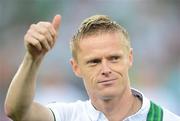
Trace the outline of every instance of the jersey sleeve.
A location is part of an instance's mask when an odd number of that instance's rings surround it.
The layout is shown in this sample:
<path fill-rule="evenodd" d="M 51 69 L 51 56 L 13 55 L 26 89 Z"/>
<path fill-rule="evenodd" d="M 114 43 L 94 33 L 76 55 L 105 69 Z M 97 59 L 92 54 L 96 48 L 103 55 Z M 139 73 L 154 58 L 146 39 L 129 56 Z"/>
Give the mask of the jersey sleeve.
<path fill-rule="evenodd" d="M 70 121 L 71 116 L 73 112 L 72 113 L 74 106 L 72 104 L 62 103 L 51 103 L 46 106 L 52 111 L 54 117 L 54 121 Z"/>
<path fill-rule="evenodd" d="M 48 104 L 47 107 L 50 109 L 54 116 L 54 121 L 75 121 L 75 119 L 80 118 L 82 118 L 81 115 L 83 113 L 85 114 L 86 112 L 84 106 L 86 103 L 83 102 L 79 100 L 78 101 L 70 103 L 65 103 L 57 102 Z"/>

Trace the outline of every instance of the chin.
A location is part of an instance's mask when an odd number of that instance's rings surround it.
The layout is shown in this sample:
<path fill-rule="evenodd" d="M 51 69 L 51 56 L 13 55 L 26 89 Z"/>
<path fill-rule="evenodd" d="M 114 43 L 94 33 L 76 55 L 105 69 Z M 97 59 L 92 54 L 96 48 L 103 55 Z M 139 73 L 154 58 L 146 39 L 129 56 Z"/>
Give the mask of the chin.
<path fill-rule="evenodd" d="M 110 95 L 112 96 L 108 95 L 110 96 L 101 96 L 101 98 L 100 99 L 105 101 L 109 101 L 109 100 L 113 99 L 114 96 Z"/>
<path fill-rule="evenodd" d="M 109 100 L 117 96 L 117 92 L 112 90 L 108 90 L 107 92 L 100 92 L 99 96 L 100 96 L 101 99 L 105 100 Z"/>

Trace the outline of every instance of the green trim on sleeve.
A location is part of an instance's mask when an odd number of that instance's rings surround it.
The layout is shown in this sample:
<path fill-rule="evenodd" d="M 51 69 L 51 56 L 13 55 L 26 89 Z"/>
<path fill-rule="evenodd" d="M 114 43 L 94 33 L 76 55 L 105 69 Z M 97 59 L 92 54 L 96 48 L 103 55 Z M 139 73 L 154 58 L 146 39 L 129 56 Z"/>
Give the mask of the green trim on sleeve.
<path fill-rule="evenodd" d="M 163 109 L 162 108 L 151 101 L 150 102 L 150 107 L 147 117 L 147 121 L 163 121 Z"/>

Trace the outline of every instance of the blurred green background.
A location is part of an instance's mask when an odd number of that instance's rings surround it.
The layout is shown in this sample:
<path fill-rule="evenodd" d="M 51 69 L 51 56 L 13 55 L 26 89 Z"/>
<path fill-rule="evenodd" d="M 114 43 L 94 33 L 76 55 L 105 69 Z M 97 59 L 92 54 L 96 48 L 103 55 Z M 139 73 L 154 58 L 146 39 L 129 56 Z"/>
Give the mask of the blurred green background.
<path fill-rule="evenodd" d="M 50 102 L 59 101 L 71 102 L 79 99 L 83 100 L 87 99 L 87 95 L 84 89 L 82 81 L 73 74 L 69 61 L 71 54 L 69 48 L 69 41 L 73 35 L 81 21 L 85 18 L 95 14 L 105 14 L 111 17 L 127 29 L 130 35 L 132 46 L 134 50 L 134 64 L 130 72 L 130 75 L 132 87 L 136 88 L 143 92 L 147 97 L 155 101 L 159 104 L 165 107 L 176 114 L 180 115 L 180 87 L 180 15 L 180 0 L 11 0 L 0 0 L 0 121 L 9 121 L 9 119 L 5 116 L 3 106 L 8 87 L 23 58 L 25 51 L 23 39 L 24 35 L 32 23 L 36 23 L 39 21 L 51 21 L 56 14 L 62 14 L 62 23 L 60 28 L 58 40 L 54 48 L 47 55 L 41 67 L 37 81 L 38 85 L 37 86 L 35 99 L 43 104 L 46 104 Z"/>

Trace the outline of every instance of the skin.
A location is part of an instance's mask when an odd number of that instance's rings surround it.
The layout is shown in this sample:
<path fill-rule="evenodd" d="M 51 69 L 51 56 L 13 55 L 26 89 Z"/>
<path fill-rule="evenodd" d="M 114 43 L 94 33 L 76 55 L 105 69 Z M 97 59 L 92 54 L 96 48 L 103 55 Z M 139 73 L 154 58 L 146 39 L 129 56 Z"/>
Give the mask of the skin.
<path fill-rule="evenodd" d="M 72 59 L 71 62 L 75 74 L 84 80 L 84 84 L 92 103 L 96 109 L 102 111 L 110 121 L 117 121 L 122 120 L 126 117 L 138 111 L 141 105 L 140 100 L 133 96 L 130 88 L 128 72 L 133 63 L 133 59 L 132 48 L 128 49 L 126 45 L 125 46 L 126 41 L 124 37 L 121 33 L 116 32 L 114 33 L 102 33 L 97 35 L 91 36 L 84 38 L 80 41 L 80 48 L 78 52 L 78 59 L 76 60 Z"/>
<path fill-rule="evenodd" d="M 34 101 L 35 90 L 36 84 L 37 73 L 40 65 L 43 59 L 47 52 L 51 50 L 53 47 L 56 41 L 57 36 L 57 32 L 61 21 L 61 16 L 57 15 L 56 15 L 53 20 L 52 22 L 39 22 L 36 24 L 32 24 L 27 32 L 24 37 L 24 41 L 26 50 L 27 50 L 23 60 L 9 87 L 5 101 L 5 102 L 4 106 L 6 115 L 14 121 L 54 121 L 54 119 L 51 111 L 46 107 Z"/>
<path fill-rule="evenodd" d="M 141 104 L 139 100 L 132 95 L 129 84 L 128 71 L 132 64 L 133 57 L 132 56 L 132 48 L 128 52 L 125 48 L 123 42 L 123 37 L 116 33 L 106 34 L 96 36 L 92 36 L 84 38 L 80 43 L 80 51 L 78 51 L 78 59 L 75 61 L 73 58 L 71 61 L 72 67 L 76 75 L 82 78 L 89 96 L 93 105 L 97 110 L 101 111 L 105 114 L 109 121 L 117 121 L 121 120 L 130 115 L 136 112 L 140 108 Z M 32 24 L 27 32 L 24 37 L 24 41 L 26 50 L 26 53 L 22 62 L 9 87 L 5 101 L 5 105 L 4 106 L 6 114 L 10 118 L 15 121 L 54 121 L 53 115 L 51 111 L 46 107 L 34 101 L 35 90 L 36 86 L 36 81 L 38 70 L 46 53 L 50 51 L 53 47 L 56 41 L 58 29 L 62 18 L 58 15 L 56 15 L 52 22 L 39 22 L 36 24 Z"/>

